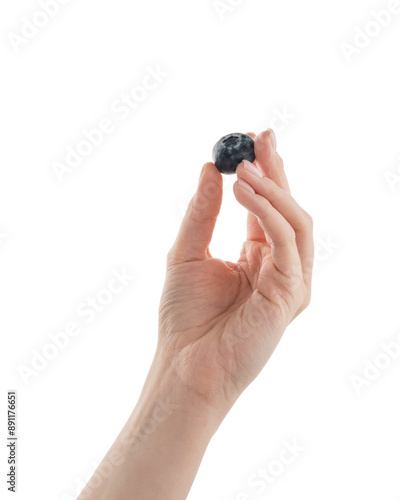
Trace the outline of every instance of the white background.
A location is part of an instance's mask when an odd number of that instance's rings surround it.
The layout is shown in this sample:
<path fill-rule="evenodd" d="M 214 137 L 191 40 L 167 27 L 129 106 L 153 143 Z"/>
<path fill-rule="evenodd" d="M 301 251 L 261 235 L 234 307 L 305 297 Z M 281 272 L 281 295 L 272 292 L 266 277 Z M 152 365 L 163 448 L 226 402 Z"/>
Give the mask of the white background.
<path fill-rule="evenodd" d="M 157 336 L 158 306 L 164 279 L 166 254 L 174 240 L 186 206 L 193 194 L 202 165 L 211 159 L 212 146 L 221 136 L 233 132 L 259 132 L 273 123 L 294 198 L 312 215 L 317 253 L 311 305 L 290 327 L 262 373 L 241 396 L 211 442 L 189 496 L 190 500 L 286 499 L 399 499 L 400 390 L 400 358 L 394 359 L 357 393 L 351 375 L 363 376 L 366 360 L 373 361 L 382 351 L 381 343 L 394 341 L 400 332 L 399 305 L 400 248 L 399 228 L 400 184 L 387 177 L 400 171 L 400 74 L 399 69 L 400 13 L 347 60 L 340 44 L 353 44 L 357 26 L 362 30 L 374 18 L 370 11 L 387 9 L 390 1 L 244 0 L 219 14 L 212 1 L 69 1 L 26 43 L 14 47 L 9 33 L 21 35 L 24 17 L 31 21 L 42 9 L 36 0 L 22 0 L 0 4 L 1 46 L 0 309 L 2 383 L 1 400 L 2 471 L 6 460 L 6 390 L 17 389 L 19 404 L 19 499 L 72 499 L 108 450 L 136 403 L 153 356 Z M 233 177 L 227 177 L 222 210 L 210 251 L 216 257 L 237 261 L 244 236 L 246 213 L 232 195 Z M 84 129 L 91 130 L 107 117 L 116 128 L 60 183 L 52 165 L 65 160 L 67 146 L 76 148 Z M 77 321 L 83 330 L 41 370 L 25 384 L 17 368 L 31 365 L 34 349 L 40 352 L 49 341 L 48 332 L 60 332 L 69 321 Z M 78 305 L 107 286 L 113 271 L 127 270 L 134 279 L 89 325 L 76 313 Z M 284 441 L 295 439 L 305 449 L 261 495 L 247 480 L 278 457 Z M 112 108 L 113 102 L 142 82 L 150 65 L 168 74 L 124 121 Z M 273 119 L 283 112 L 290 116 L 285 121 Z M 1 492 L 7 491 L 3 471 Z"/>

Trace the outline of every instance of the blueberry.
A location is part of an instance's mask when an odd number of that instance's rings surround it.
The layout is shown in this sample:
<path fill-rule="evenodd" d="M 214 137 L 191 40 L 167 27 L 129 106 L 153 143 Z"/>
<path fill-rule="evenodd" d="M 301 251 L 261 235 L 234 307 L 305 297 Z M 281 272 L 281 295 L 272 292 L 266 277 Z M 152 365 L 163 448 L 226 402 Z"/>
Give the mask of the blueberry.
<path fill-rule="evenodd" d="M 239 163 L 244 159 L 253 162 L 255 159 L 254 146 L 254 142 L 253 138 L 246 134 L 238 133 L 232 133 L 221 138 L 214 146 L 212 152 L 213 162 L 221 173 L 230 174 L 234 174 Z"/>

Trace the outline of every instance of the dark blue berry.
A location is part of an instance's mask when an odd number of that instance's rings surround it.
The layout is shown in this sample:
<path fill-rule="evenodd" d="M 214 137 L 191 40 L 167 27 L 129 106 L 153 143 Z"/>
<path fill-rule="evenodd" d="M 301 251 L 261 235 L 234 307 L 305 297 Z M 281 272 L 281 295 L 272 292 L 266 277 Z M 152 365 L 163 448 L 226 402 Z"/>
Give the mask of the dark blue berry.
<path fill-rule="evenodd" d="M 253 162 L 255 159 L 254 146 L 254 142 L 253 138 L 246 134 L 240 133 L 232 133 L 221 138 L 214 146 L 212 152 L 213 162 L 221 173 L 230 174 L 234 174 L 239 163 L 244 159 Z"/>

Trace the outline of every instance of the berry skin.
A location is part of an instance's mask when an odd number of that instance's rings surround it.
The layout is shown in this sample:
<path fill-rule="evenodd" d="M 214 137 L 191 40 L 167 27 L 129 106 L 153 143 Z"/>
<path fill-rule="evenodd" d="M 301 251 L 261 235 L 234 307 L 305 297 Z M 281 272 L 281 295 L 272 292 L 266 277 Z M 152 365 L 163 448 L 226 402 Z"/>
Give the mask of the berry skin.
<path fill-rule="evenodd" d="M 212 152 L 213 161 L 219 171 L 225 174 L 234 174 L 239 163 L 244 159 L 253 162 L 255 159 L 254 146 L 254 142 L 253 138 L 246 134 L 240 133 L 232 133 L 221 138 L 214 146 Z"/>

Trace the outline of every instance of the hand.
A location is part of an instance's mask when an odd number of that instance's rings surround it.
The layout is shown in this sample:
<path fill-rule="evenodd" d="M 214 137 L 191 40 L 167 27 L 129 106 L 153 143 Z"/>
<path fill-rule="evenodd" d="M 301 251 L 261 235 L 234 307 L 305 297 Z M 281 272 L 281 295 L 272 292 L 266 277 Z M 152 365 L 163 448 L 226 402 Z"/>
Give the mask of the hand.
<path fill-rule="evenodd" d="M 284 331 L 291 321 L 306 308 L 310 301 L 312 269 L 314 251 L 311 218 L 291 196 L 282 161 L 275 149 L 276 142 L 272 130 L 267 130 L 257 136 L 250 134 L 255 140 L 255 172 L 261 172 L 261 177 L 247 169 L 243 161 L 237 168 L 234 194 L 239 203 L 248 210 L 247 237 L 237 264 L 211 257 L 209 246 L 222 201 L 222 176 L 213 163 L 206 163 L 203 168 L 197 191 L 191 201 L 174 244 L 168 254 L 166 278 L 159 309 L 159 335 L 157 352 L 175 372 L 186 389 L 208 404 L 229 409 L 243 391 L 261 371 L 277 345 Z"/>
<path fill-rule="evenodd" d="M 207 446 L 225 416 L 241 393 L 260 372 L 278 343 L 286 327 L 309 303 L 313 255 L 312 223 L 310 217 L 291 197 L 281 159 L 275 150 L 272 131 L 265 131 L 255 139 L 256 163 L 262 174 L 252 173 L 242 162 L 237 169 L 238 181 L 233 185 L 236 199 L 248 210 L 248 233 L 238 263 L 211 258 L 209 246 L 222 201 L 222 177 L 212 162 L 204 165 L 196 194 L 192 198 L 175 242 L 168 254 L 166 279 L 160 305 L 158 344 L 154 359 L 135 409 L 79 498 L 81 500 L 122 499 L 134 497 L 143 499 L 184 500 L 188 494 Z"/>

